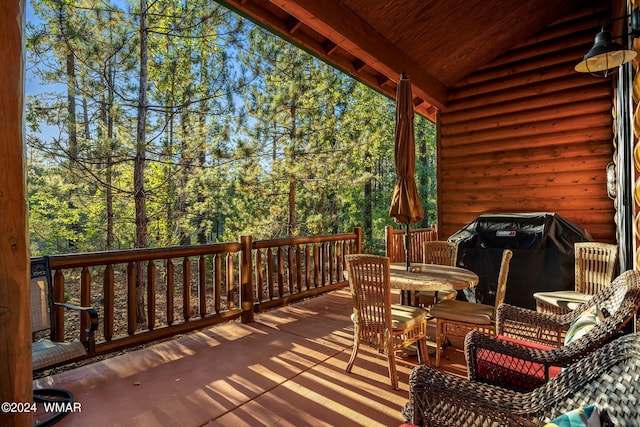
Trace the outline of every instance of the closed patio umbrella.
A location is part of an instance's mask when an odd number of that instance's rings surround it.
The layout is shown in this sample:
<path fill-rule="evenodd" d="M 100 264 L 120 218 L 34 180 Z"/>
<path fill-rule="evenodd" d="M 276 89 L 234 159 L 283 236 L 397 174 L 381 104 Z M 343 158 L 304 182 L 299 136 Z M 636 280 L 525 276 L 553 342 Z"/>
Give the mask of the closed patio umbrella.
<path fill-rule="evenodd" d="M 395 148 L 394 152 L 396 175 L 396 182 L 389 213 L 396 223 L 406 225 L 406 232 L 404 241 L 407 267 L 409 270 L 410 262 L 410 253 L 411 249 L 409 228 L 410 224 L 416 223 L 423 219 L 424 214 L 415 179 L 415 147 L 414 124 L 414 110 L 411 89 L 411 84 L 404 71 L 397 86 L 396 103 L 396 115 Z"/>

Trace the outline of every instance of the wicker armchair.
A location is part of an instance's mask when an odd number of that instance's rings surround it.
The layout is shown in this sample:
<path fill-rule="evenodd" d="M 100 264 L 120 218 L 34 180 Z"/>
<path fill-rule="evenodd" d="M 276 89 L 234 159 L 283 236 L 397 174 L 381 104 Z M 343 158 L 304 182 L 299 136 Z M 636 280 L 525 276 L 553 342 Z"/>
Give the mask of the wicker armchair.
<path fill-rule="evenodd" d="M 618 245 L 593 242 L 580 242 L 574 244 L 575 252 L 575 290 L 567 291 L 538 292 L 534 294 L 537 311 L 553 314 L 565 314 L 597 293 L 612 282 L 616 271 L 618 256 Z"/>
<path fill-rule="evenodd" d="M 418 357 L 421 363 L 429 362 L 426 341 L 426 327 L 427 311 L 421 308 L 391 303 L 390 282 L 390 260 L 386 257 L 371 255 L 358 254 L 346 256 L 348 275 L 353 304 L 354 342 L 351 357 L 345 370 L 351 373 L 361 343 L 376 349 L 387 356 L 390 381 L 393 389 L 398 389 L 398 379 L 395 360 L 395 352 L 404 349 L 414 343 L 418 344 Z"/>
<path fill-rule="evenodd" d="M 524 393 L 493 385 L 476 382 L 440 372 L 425 366 L 418 366 L 413 369 L 409 380 L 410 398 L 403 412 L 407 421 L 420 426 L 456 427 L 465 426 L 541 426 L 560 415 L 579 407 L 593 404 L 600 410 L 602 426 L 640 426 L 640 388 L 637 381 L 640 376 L 640 334 L 631 334 L 620 338 L 593 352 L 542 386 L 532 391 Z"/>
<path fill-rule="evenodd" d="M 495 337 L 473 332 L 465 337 L 465 353 L 467 360 L 469 379 L 528 389 L 534 388 L 548 381 L 551 376 L 562 368 L 570 365 L 609 341 L 613 340 L 624 327 L 633 320 L 636 313 L 640 308 L 640 271 L 630 270 L 621 275 L 587 302 L 566 315 L 553 315 L 504 304 L 499 307 L 497 314 L 497 328 Z M 593 312 L 596 308 L 600 310 L 606 317 L 585 331 L 583 336 L 564 345 L 564 335 L 571 324 L 585 314 Z"/>

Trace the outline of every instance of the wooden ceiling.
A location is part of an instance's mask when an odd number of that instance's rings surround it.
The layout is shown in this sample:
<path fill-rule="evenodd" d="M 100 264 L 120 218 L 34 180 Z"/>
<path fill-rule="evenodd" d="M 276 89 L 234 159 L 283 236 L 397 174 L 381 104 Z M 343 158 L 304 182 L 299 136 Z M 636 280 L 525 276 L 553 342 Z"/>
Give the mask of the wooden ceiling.
<path fill-rule="evenodd" d="M 559 19 L 584 7 L 582 0 L 307 0 L 218 0 L 223 4 L 275 32 L 391 97 L 395 97 L 395 88 L 401 72 L 406 71 L 411 79 L 417 112 L 433 120 L 437 109 L 446 109 L 448 92 L 459 81 Z"/>

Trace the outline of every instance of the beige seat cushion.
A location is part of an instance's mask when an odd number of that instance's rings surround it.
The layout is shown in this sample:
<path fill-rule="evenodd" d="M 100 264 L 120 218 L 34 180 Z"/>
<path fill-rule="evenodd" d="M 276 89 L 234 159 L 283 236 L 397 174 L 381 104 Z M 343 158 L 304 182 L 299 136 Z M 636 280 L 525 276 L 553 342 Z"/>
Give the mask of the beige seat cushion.
<path fill-rule="evenodd" d="M 416 307 L 397 304 L 391 304 L 392 318 L 392 327 L 395 329 L 407 329 L 427 318 L 427 311 L 420 307 Z"/>
<path fill-rule="evenodd" d="M 416 291 L 416 297 L 420 303 L 424 303 L 425 300 L 429 305 L 433 304 L 436 292 L 434 291 Z M 437 291 L 437 300 L 439 301 L 453 299 L 457 298 L 457 291 L 453 290 L 446 290 L 442 291 Z"/>
<path fill-rule="evenodd" d="M 557 307 L 568 308 L 566 309 L 572 310 L 581 304 L 587 301 L 593 297 L 593 295 L 585 294 L 571 290 L 565 290 L 567 291 L 562 291 L 540 292 L 534 293 L 534 299 Z"/>
<path fill-rule="evenodd" d="M 433 317 L 455 321 L 484 325 L 494 323 L 495 319 L 495 312 L 494 307 L 482 304 L 472 303 L 464 301 L 452 300 L 445 300 L 437 303 L 431 308 L 430 313 Z"/>
<path fill-rule="evenodd" d="M 405 329 L 409 328 L 425 319 L 426 319 L 428 313 L 424 308 L 403 305 L 399 304 L 391 304 L 392 316 L 392 329 Z M 355 313 L 351 313 L 351 319 L 355 324 L 356 320 Z"/>
<path fill-rule="evenodd" d="M 32 343 L 32 358 L 33 370 L 41 369 L 46 366 L 51 366 L 65 362 L 86 355 L 86 350 L 83 344 L 79 341 L 65 342 L 56 342 L 49 340 L 40 340 Z"/>

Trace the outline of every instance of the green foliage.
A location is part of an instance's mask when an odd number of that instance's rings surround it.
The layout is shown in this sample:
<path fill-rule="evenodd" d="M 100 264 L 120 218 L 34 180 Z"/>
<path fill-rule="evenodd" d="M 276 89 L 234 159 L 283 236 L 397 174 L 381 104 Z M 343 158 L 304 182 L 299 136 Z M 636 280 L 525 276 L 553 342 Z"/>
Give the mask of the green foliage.
<path fill-rule="evenodd" d="M 347 232 L 358 226 L 370 227 L 365 248 L 379 252 L 385 226 L 393 224 L 387 213 L 395 180 L 393 156 L 395 103 L 305 52 L 209 1 L 156 0 L 148 3 L 148 116 L 146 122 L 144 192 L 150 246 L 161 246 L 237 240 L 239 235 L 250 234 L 256 239 Z M 30 160 L 28 178 L 32 253 L 36 254 L 90 251 L 133 247 L 136 234 L 134 195 L 134 164 L 137 151 L 136 128 L 139 73 L 139 5 L 105 0 L 31 0 L 37 19 L 27 25 L 27 66 L 38 80 L 50 85 L 48 92 L 27 98 L 27 140 Z M 417 177 L 429 223 L 435 222 L 435 128 L 427 120 L 416 119 Z"/>

